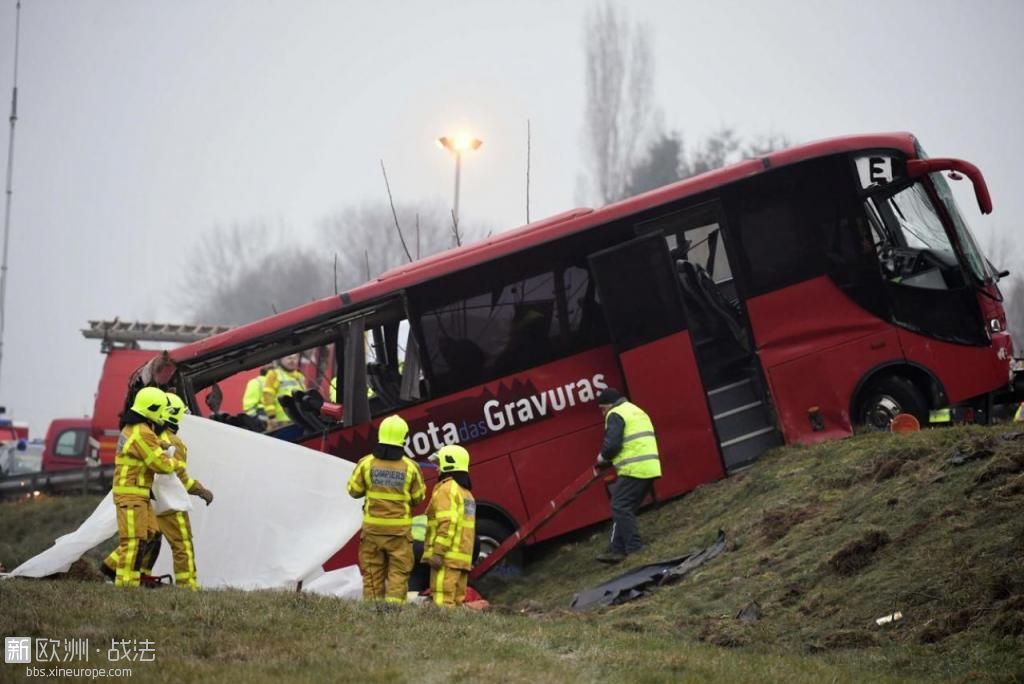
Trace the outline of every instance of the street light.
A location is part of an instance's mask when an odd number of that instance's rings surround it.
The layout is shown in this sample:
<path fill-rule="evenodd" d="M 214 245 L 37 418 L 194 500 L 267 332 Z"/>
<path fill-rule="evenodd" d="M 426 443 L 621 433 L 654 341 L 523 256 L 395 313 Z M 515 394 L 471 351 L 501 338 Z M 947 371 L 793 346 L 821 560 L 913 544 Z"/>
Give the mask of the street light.
<path fill-rule="evenodd" d="M 478 149 L 483 144 L 481 140 L 466 133 L 459 133 L 450 137 L 445 136 L 438 138 L 438 144 L 453 154 L 455 159 L 455 176 L 453 218 L 454 227 L 457 236 L 458 232 L 459 203 L 461 160 L 463 153 Z"/>

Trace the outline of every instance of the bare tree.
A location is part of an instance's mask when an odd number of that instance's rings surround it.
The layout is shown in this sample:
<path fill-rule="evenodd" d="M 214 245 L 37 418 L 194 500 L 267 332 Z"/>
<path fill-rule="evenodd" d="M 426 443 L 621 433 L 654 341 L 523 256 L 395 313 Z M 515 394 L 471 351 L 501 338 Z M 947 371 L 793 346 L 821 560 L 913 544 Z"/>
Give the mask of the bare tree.
<path fill-rule="evenodd" d="M 339 286 L 344 290 L 363 282 L 366 269 L 374 277 L 407 261 L 401 239 L 395 228 L 396 219 L 404 227 L 419 226 L 418 254 L 427 256 L 455 246 L 448 209 L 440 201 L 429 203 L 407 204 L 396 203 L 393 210 L 387 203 L 371 202 L 347 208 L 321 221 L 318 242 L 326 249 L 338 254 Z M 461 221 L 460 230 L 463 242 L 473 241 L 483 234 L 482 229 Z"/>
<path fill-rule="evenodd" d="M 668 133 L 661 135 L 648 146 L 647 154 L 631 169 L 624 196 L 632 196 L 675 182 L 681 178 L 681 166 L 683 150 L 683 140 L 680 134 Z"/>
<path fill-rule="evenodd" d="M 651 127 L 655 112 L 653 101 L 653 81 L 654 63 L 649 29 L 641 25 L 630 26 L 625 16 L 609 1 L 588 12 L 585 23 L 584 43 L 586 64 L 585 83 L 585 138 L 589 159 L 590 182 L 600 201 L 607 203 L 624 197 L 629 179 L 629 170 L 634 163 L 636 154 Z"/>
<path fill-rule="evenodd" d="M 732 128 L 722 127 L 707 137 L 697 146 L 693 150 L 683 165 L 683 177 L 695 176 L 722 167 L 741 159 L 742 141 Z"/>
<path fill-rule="evenodd" d="M 263 222 L 216 228 L 205 235 L 190 261 L 192 268 L 189 278 L 185 280 L 184 305 L 195 321 L 231 325 L 246 323 L 321 297 L 328 296 L 333 291 L 332 264 L 333 255 L 328 252 L 320 254 L 288 241 L 288 229 L 284 225 L 273 227 Z"/>
<path fill-rule="evenodd" d="M 1024 343 L 1024 268 L 1012 241 L 1006 233 L 991 232 L 985 241 L 984 254 L 997 271 L 1009 271 L 1009 275 L 1004 277 L 999 283 L 999 288 L 1004 297 L 1003 307 L 1007 317 L 1007 327 L 1016 346 Z"/>
<path fill-rule="evenodd" d="M 787 135 L 771 132 L 770 133 L 758 135 L 743 146 L 743 158 L 754 158 L 768 154 L 772 152 L 792 146 L 793 142 Z"/>
<path fill-rule="evenodd" d="M 380 201 L 348 208 L 322 220 L 314 244 L 299 243 L 285 226 L 274 227 L 264 223 L 244 224 L 215 228 L 205 236 L 190 261 L 191 270 L 181 303 L 195 321 L 234 325 L 246 323 L 356 286 L 408 260 L 395 224 L 396 217 L 403 226 L 418 226 L 420 249 L 425 256 L 453 247 L 453 239 L 447 210 L 441 202 L 391 206 L 387 201 Z M 474 240 L 487 233 L 485 227 L 465 224 L 460 229 L 464 241 Z"/>

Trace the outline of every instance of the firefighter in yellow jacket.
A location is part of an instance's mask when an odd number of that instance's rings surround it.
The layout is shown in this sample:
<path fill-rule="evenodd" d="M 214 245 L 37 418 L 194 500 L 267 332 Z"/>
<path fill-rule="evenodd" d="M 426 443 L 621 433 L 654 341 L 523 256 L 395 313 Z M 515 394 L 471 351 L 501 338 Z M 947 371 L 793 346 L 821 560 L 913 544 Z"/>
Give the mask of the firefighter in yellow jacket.
<path fill-rule="evenodd" d="M 412 545 L 412 508 L 422 502 L 425 496 L 425 485 L 418 465 L 403 452 L 409 429 L 407 424 L 400 416 L 392 415 L 382 421 L 378 430 L 378 442 L 371 455 L 364 456 L 357 464 L 348 483 L 348 493 L 355 498 L 365 497 L 363 508 L 364 513 L 359 550 L 359 562 L 363 575 L 363 598 L 369 600 L 384 600 L 389 603 L 402 603 L 406 599 L 409 577 L 414 564 Z"/>
<path fill-rule="evenodd" d="M 115 586 L 139 586 L 141 574 L 140 548 L 149 535 L 153 514 L 150 502 L 150 491 L 154 473 L 174 473 L 179 466 L 178 462 L 164 453 L 156 433 L 162 425 L 164 408 L 167 404 L 166 394 L 157 387 L 144 387 L 136 393 L 131 408 L 122 418 L 122 430 L 118 443 L 112 487 L 113 501 L 116 507 L 119 541 L 115 574 Z"/>
<path fill-rule="evenodd" d="M 264 379 L 262 393 L 262 409 L 268 421 L 268 429 L 273 429 L 290 423 L 290 419 L 280 404 L 279 398 L 283 396 L 289 396 L 298 391 L 304 391 L 306 387 L 306 378 L 299 368 L 300 360 L 300 354 L 296 353 L 284 357 L 278 360 L 277 364 L 267 373 Z"/>
<path fill-rule="evenodd" d="M 468 577 L 471 568 L 475 534 L 475 520 L 476 506 L 469 474 L 470 453 L 463 447 L 454 443 L 441 448 L 430 460 L 438 463 L 439 481 L 435 486 L 427 510 L 427 534 L 422 560 L 431 567 L 431 585 L 435 604 L 446 607 L 460 606 L 464 602 Z"/>
<path fill-rule="evenodd" d="M 161 548 L 162 539 L 166 537 L 172 549 L 175 585 L 198 590 L 194 550 L 188 512 L 169 510 L 151 517 L 148 536 L 141 552 L 141 577 L 151 576 Z M 163 430 L 160 434 L 161 446 L 165 448 L 174 447 L 174 457 L 179 465 L 176 475 L 187 492 L 202 499 L 209 505 L 213 499 L 213 494 L 200 483 L 189 476 L 186 471 L 187 457 L 187 447 L 177 434 L 181 416 L 187 413 L 187 407 L 178 395 L 167 392 L 167 404 L 163 410 Z M 104 560 L 103 572 L 112 577 L 118 561 L 117 549 Z"/>
<path fill-rule="evenodd" d="M 159 532 L 168 540 L 172 550 L 175 584 L 182 587 L 197 590 L 198 586 L 191 525 L 188 513 L 184 511 L 167 510 L 156 517 Z M 185 468 L 187 461 L 187 447 L 177 434 L 181 418 L 187 411 L 184 401 L 174 393 L 167 393 L 168 403 L 163 412 L 165 430 L 160 436 L 161 440 L 175 448 L 174 457 L 181 465 L 176 474 L 189 494 L 199 497 L 208 505 L 213 502 L 213 493 L 196 480 L 189 476 Z"/>

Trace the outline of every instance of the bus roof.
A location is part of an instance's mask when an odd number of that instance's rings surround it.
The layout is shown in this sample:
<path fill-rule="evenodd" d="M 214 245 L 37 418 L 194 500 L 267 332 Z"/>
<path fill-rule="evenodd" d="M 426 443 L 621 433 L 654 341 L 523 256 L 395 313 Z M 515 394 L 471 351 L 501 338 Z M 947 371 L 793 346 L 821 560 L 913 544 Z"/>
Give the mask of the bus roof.
<path fill-rule="evenodd" d="M 911 156 L 915 155 L 915 137 L 908 132 L 898 132 L 838 137 L 794 146 L 685 179 L 597 209 L 577 208 L 394 268 L 372 280 L 337 296 L 327 297 L 183 346 L 169 352 L 170 357 L 176 361 L 184 361 L 229 348 L 258 336 L 287 329 L 301 322 L 389 294 L 430 279 L 461 270 L 629 215 L 734 182 L 778 167 L 829 155 L 864 149 L 897 149 Z"/>

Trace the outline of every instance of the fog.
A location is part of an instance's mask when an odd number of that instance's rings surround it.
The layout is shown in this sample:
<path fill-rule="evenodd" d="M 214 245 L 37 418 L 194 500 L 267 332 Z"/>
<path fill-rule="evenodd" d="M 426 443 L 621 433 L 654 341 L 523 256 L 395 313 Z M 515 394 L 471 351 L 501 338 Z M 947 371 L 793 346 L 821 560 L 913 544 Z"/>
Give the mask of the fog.
<path fill-rule="evenodd" d="M 217 226 L 261 219 L 287 226 L 297 240 L 312 240 L 318 222 L 334 210 L 369 199 L 386 199 L 379 163 L 384 159 L 396 199 L 451 199 L 452 158 L 434 144 L 437 137 L 464 127 L 485 141 L 462 166 L 462 220 L 484 221 L 502 230 L 525 222 L 526 121 L 532 126 L 531 219 L 572 208 L 578 176 L 583 169 L 583 20 L 590 3 L 581 1 L 374 3 L 333 0 L 182 0 L 174 3 L 151 0 L 23 0 L 18 120 L 0 402 L 39 437 L 53 416 L 89 414 L 103 359 L 98 345 L 78 332 L 90 318 L 183 321 L 180 293 L 201 235 Z M 726 124 L 745 136 L 772 131 L 800 141 L 851 133 L 902 130 L 914 131 L 931 155 L 963 157 L 979 165 L 987 177 L 996 211 L 982 218 L 964 182 L 956 190 L 982 245 L 1001 233 L 1015 242 L 1021 212 L 1023 89 L 1017 69 L 1024 61 L 1024 4 L 1017 2 L 672 2 L 623 3 L 631 18 L 651 26 L 655 61 L 655 96 L 666 126 L 692 141 Z M 0 2 L 0 102 L 6 119 L 12 83 L 15 0 Z M 998 254 L 992 260 L 1013 268 L 1011 254 Z"/>

